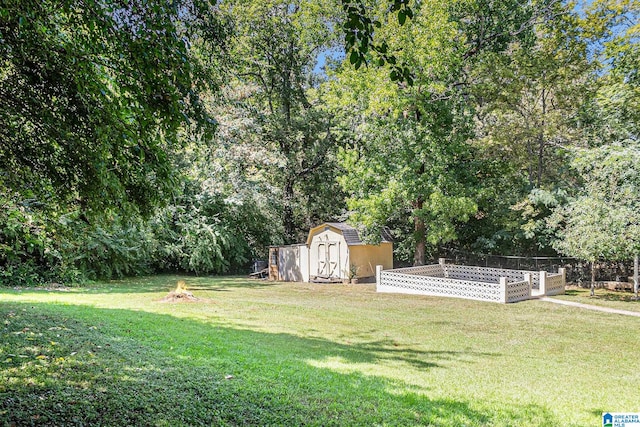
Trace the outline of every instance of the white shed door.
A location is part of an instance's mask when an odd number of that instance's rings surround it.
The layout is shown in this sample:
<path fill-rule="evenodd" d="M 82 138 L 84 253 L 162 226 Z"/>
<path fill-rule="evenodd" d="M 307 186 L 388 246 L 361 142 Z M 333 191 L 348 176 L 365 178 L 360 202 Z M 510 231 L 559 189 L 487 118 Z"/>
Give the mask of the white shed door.
<path fill-rule="evenodd" d="M 317 276 L 325 278 L 339 278 L 340 253 L 339 242 L 334 242 L 327 241 L 318 243 L 318 267 Z"/>

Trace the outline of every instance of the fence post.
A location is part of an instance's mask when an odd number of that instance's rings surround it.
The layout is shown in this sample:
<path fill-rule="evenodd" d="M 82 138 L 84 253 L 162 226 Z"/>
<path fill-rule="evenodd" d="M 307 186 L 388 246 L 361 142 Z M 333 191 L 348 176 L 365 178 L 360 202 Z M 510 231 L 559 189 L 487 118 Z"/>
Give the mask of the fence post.
<path fill-rule="evenodd" d="M 500 280 L 501 296 L 501 300 L 503 303 L 507 303 L 507 280 L 509 280 L 505 277 L 501 277 Z"/>
<path fill-rule="evenodd" d="M 562 285 L 563 289 L 565 288 L 566 284 L 566 268 L 558 268 L 558 273 L 562 275 Z M 564 291 L 563 292 L 564 294 Z"/>
<path fill-rule="evenodd" d="M 524 276 L 524 280 L 528 282 L 528 296 L 531 297 L 532 293 L 532 280 L 531 273 L 525 273 Z"/>
<path fill-rule="evenodd" d="M 438 258 L 438 263 L 442 271 L 443 277 L 448 277 L 447 270 L 446 266 L 445 268 L 446 258 Z"/>
<path fill-rule="evenodd" d="M 381 265 L 376 265 L 376 287 L 379 288 L 381 284 L 381 273 L 383 269 L 383 266 Z"/>
<path fill-rule="evenodd" d="M 540 271 L 539 291 L 540 295 L 545 296 L 546 296 L 546 284 L 547 272 L 545 271 Z"/>

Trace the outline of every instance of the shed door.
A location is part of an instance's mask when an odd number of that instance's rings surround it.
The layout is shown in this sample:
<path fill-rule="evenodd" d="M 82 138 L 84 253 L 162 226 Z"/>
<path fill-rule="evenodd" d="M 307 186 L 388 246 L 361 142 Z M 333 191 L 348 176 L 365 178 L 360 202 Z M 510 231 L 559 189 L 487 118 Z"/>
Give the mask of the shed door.
<path fill-rule="evenodd" d="M 317 275 L 318 277 L 329 278 L 333 277 L 338 278 L 340 277 L 339 273 L 340 257 L 339 242 L 331 242 L 327 241 L 318 243 L 318 270 Z"/>

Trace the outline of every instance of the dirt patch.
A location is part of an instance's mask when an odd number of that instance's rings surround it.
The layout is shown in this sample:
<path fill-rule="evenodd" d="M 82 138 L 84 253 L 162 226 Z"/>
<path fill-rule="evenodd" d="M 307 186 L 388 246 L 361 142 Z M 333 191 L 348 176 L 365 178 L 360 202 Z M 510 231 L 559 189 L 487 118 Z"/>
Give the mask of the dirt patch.
<path fill-rule="evenodd" d="M 184 302 L 191 302 L 200 301 L 199 298 L 195 297 L 192 293 L 188 292 L 176 292 L 172 291 L 166 296 L 159 300 L 161 302 L 171 303 Z"/>

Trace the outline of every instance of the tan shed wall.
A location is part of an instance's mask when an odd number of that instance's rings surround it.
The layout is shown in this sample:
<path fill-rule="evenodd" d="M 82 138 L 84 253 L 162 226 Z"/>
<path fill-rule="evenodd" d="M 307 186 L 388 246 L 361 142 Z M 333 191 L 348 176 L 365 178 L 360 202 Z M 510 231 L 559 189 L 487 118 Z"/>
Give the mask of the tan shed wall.
<path fill-rule="evenodd" d="M 375 276 L 376 272 L 375 265 L 382 265 L 384 270 L 393 268 L 393 245 L 389 242 L 383 242 L 378 245 L 354 245 L 349 247 L 350 262 L 358 267 L 357 277 L 362 278 Z"/>

